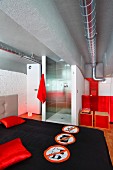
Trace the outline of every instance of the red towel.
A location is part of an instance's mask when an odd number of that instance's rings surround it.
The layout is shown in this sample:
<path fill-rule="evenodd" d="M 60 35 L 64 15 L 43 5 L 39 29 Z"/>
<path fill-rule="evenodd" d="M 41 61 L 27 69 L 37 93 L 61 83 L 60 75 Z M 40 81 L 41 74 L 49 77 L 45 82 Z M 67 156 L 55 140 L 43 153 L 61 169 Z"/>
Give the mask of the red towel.
<path fill-rule="evenodd" d="M 37 97 L 43 104 L 46 100 L 46 89 L 45 84 L 44 75 L 43 73 L 40 81 L 40 83 L 38 91 Z"/>

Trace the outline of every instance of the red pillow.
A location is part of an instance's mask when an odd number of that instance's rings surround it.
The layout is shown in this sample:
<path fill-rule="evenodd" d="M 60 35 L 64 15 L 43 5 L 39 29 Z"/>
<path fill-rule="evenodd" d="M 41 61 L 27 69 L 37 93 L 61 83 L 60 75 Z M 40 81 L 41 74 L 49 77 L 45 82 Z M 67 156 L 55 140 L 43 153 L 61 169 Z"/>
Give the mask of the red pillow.
<path fill-rule="evenodd" d="M 25 120 L 17 116 L 8 116 L 10 117 L 2 118 L 0 121 L 0 122 L 4 124 L 6 128 L 7 128 L 17 125 L 21 124 L 25 122 Z"/>
<path fill-rule="evenodd" d="M 20 138 L 17 138 L 13 140 L 0 145 L 0 170 L 2 170 L 16 163 L 26 159 L 32 156 L 31 155 L 31 154 L 23 145 Z"/>

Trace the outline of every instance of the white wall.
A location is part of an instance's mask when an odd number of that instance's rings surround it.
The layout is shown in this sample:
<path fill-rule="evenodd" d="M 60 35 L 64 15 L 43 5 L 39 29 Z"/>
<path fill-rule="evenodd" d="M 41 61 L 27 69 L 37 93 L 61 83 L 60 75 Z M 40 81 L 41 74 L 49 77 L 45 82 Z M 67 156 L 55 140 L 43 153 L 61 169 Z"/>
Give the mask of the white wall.
<path fill-rule="evenodd" d="M 41 104 L 38 98 L 37 97 L 38 90 L 41 76 L 41 65 L 37 63 L 38 64 L 27 64 L 27 112 L 35 113 L 36 114 L 40 114 L 41 108 Z"/>
<path fill-rule="evenodd" d="M 106 81 L 104 82 L 99 82 L 99 96 L 113 96 L 113 78 L 106 78 Z"/>
<path fill-rule="evenodd" d="M 85 79 L 85 93 L 83 94 L 88 95 L 90 94 L 89 89 L 90 89 L 89 86 L 89 81 Z"/>
<path fill-rule="evenodd" d="M 76 65 L 72 65 L 71 67 L 72 81 L 72 98 L 71 102 L 72 100 L 71 106 L 72 120 L 72 124 L 78 125 L 79 123 L 79 112 L 82 107 L 82 95 L 84 94 L 85 90 L 85 81 L 83 76 L 81 72 L 77 66 Z"/>
<path fill-rule="evenodd" d="M 46 85 L 46 56 L 42 56 L 42 74 L 44 74 L 45 82 Z M 43 104 L 42 102 L 42 121 L 45 121 L 46 119 L 46 100 Z"/>
<path fill-rule="evenodd" d="M 5 70 L 1 70 L 0 68 L 0 96 L 8 95 L 17 94 L 18 94 L 18 115 L 19 115 L 26 112 L 26 107 L 27 91 L 27 75 L 23 73 L 14 72 Z"/>

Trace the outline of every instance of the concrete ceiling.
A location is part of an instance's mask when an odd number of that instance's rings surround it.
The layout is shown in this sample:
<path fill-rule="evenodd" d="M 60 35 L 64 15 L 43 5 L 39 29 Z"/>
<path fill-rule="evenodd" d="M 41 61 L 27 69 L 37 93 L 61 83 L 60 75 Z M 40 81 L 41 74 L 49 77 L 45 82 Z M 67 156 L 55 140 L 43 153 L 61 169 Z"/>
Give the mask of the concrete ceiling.
<path fill-rule="evenodd" d="M 79 0 L 18 0 L 0 0 L 0 33 L 1 33 L 0 37 L 0 41 L 1 41 L 18 49 L 29 54 L 33 53 L 41 58 L 42 55 L 46 55 L 51 58 L 56 59 L 63 58 L 67 63 L 71 64 L 75 64 L 81 69 L 84 74 L 85 72 L 85 64 L 90 64 L 90 55 L 89 57 L 86 41 L 84 35 L 84 30 L 81 13 L 79 5 Z M 104 75 L 108 76 L 112 75 L 113 71 L 113 10 L 113 0 L 96 0 L 96 21 L 97 39 L 96 37 L 97 42 L 96 46 L 97 50 L 96 53 L 96 57 L 97 63 L 103 63 L 104 67 Z"/>
<path fill-rule="evenodd" d="M 0 37 L 0 41 L 13 47 L 21 51 L 30 55 L 34 54 L 40 58 L 40 60 L 42 55 L 46 55 L 53 59 L 57 61 L 58 60 L 58 56 L 54 53 L 42 43 L 32 35 L 23 28 L 22 27 L 22 26 L 18 24 L 6 14 L 1 10 L 0 11 L 0 22 L 1 20 L 0 29 L 0 33 L 1 33 Z M 5 52 L 0 50 L 0 57 L 2 58 L 6 58 L 6 59 L 10 58 L 12 60 L 26 64 L 29 63 L 29 64 L 32 63 L 31 61 L 27 60 L 24 59 L 19 56 Z"/>

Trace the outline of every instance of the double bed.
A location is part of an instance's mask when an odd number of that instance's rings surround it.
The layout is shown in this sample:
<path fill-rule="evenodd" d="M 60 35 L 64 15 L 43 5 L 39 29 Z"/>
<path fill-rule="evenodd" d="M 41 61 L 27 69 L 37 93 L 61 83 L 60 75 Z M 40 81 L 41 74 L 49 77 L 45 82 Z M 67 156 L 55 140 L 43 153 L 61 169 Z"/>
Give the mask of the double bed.
<path fill-rule="evenodd" d="M 14 139 L 19 138 L 21 139 L 22 143 L 25 147 L 32 155 L 31 157 L 27 159 L 10 166 L 5 169 L 12 170 L 63 170 L 61 169 L 70 170 L 111 170 L 113 169 L 109 155 L 108 150 L 104 136 L 103 132 L 99 130 L 88 128 L 82 127 L 78 127 L 79 131 L 76 133 L 72 134 L 76 140 L 73 143 L 66 145 L 59 144 L 55 139 L 58 134 L 64 133 L 63 130 L 66 125 L 54 123 L 45 122 L 34 120 L 29 119 L 25 119 L 26 121 L 20 125 L 14 126 L 10 128 L 5 128 L 3 124 L 0 124 L 0 144 L 3 144 Z M 44 155 L 45 151 L 52 146 L 61 146 L 66 147 L 70 154 L 67 160 L 66 160 L 62 162 L 57 162 L 47 160 Z M 62 155 L 62 153 L 60 150 L 60 154 Z M 59 158 L 57 157 L 57 159 L 61 159 Z"/>

